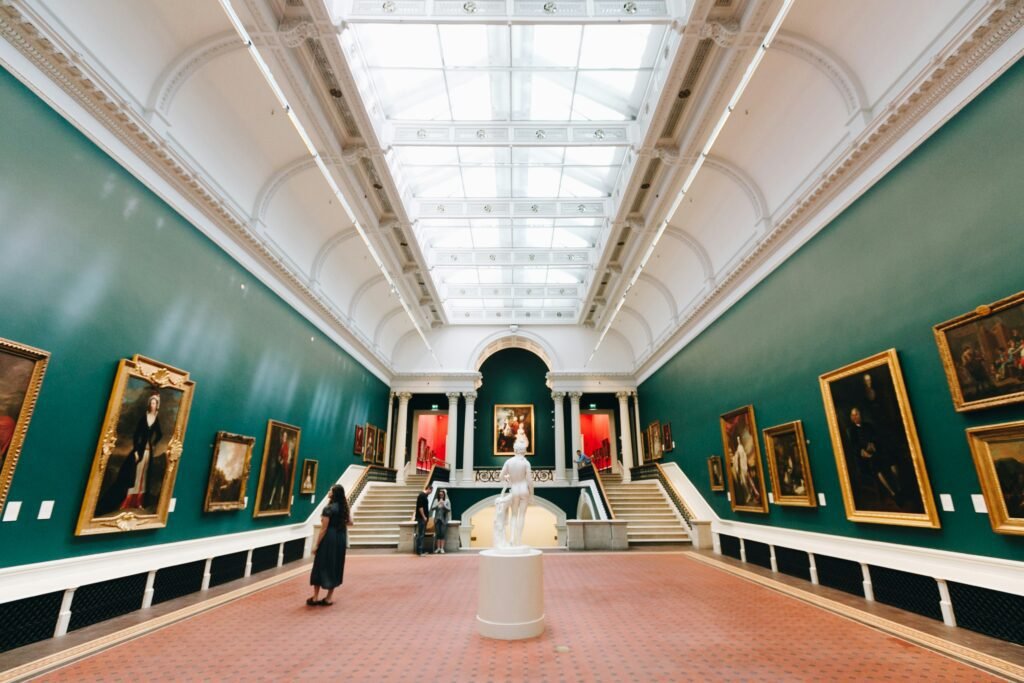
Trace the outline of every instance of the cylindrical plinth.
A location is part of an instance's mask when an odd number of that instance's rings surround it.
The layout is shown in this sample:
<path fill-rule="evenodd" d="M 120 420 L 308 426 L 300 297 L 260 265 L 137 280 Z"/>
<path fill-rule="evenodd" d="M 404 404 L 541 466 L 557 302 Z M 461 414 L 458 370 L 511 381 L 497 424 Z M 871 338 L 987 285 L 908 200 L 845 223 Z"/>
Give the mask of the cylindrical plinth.
<path fill-rule="evenodd" d="M 477 621 L 480 634 L 489 638 L 511 640 L 531 638 L 544 632 L 543 564 L 541 551 L 533 549 L 512 554 L 493 549 L 480 552 L 479 593 Z"/>

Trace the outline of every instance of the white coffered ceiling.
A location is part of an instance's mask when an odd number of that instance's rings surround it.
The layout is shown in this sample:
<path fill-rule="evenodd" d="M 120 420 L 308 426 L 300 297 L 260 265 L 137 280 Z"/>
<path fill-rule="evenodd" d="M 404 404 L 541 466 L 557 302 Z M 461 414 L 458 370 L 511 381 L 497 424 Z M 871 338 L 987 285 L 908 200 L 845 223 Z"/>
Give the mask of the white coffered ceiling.
<path fill-rule="evenodd" d="M 1023 53 L 1024 1 L 1009 0 L 796 0 L 724 126 L 716 127 L 784 2 L 780 0 L 133 0 L 0 0 L 0 60 L 225 249 L 385 379 L 402 371 L 471 367 L 474 350 L 510 332 L 537 345 L 562 369 L 590 368 L 644 374 L 704 327 Z"/>

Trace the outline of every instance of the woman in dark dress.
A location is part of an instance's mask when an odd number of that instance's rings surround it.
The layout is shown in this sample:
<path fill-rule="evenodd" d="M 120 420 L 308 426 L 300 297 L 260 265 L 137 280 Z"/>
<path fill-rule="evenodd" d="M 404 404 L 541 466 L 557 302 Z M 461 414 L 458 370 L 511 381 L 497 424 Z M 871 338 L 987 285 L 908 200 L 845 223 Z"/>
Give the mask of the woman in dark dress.
<path fill-rule="evenodd" d="M 347 526 L 351 524 L 348 505 L 344 489 L 341 485 L 335 485 L 331 488 L 329 502 L 323 509 L 321 523 L 321 531 L 314 548 L 314 560 L 311 573 L 310 583 L 313 588 L 313 595 L 306 601 L 307 605 L 329 606 L 333 603 L 331 599 L 335 588 L 342 584 L 347 541 Z M 325 598 L 321 600 L 319 596 L 321 589 L 327 590 Z"/>

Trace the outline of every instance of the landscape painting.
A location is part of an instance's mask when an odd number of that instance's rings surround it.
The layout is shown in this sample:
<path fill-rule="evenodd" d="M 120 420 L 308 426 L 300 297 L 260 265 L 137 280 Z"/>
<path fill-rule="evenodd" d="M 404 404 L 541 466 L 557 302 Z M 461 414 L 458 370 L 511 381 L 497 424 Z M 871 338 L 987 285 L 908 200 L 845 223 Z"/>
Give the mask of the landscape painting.
<path fill-rule="evenodd" d="M 221 431 L 216 434 L 213 452 L 213 457 L 204 508 L 206 512 L 236 510 L 245 508 L 245 498 L 246 486 L 251 464 L 252 452 L 255 441 L 254 437 L 239 435 Z"/>

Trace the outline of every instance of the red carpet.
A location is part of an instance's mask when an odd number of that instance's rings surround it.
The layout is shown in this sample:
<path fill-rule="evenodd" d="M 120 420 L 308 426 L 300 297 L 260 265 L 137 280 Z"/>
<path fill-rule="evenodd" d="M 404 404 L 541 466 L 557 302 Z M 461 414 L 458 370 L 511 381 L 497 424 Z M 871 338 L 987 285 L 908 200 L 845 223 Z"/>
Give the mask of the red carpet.
<path fill-rule="evenodd" d="M 306 607 L 307 580 L 300 577 L 101 653 L 43 677 L 48 681 L 282 681 L 291 680 L 401 682 L 512 681 L 741 681 L 996 681 L 985 673 L 676 554 L 558 554 L 545 556 L 546 633 L 537 639 L 519 642 L 489 641 L 477 635 L 475 624 L 477 556 L 349 556 L 345 581 L 331 608 Z"/>

